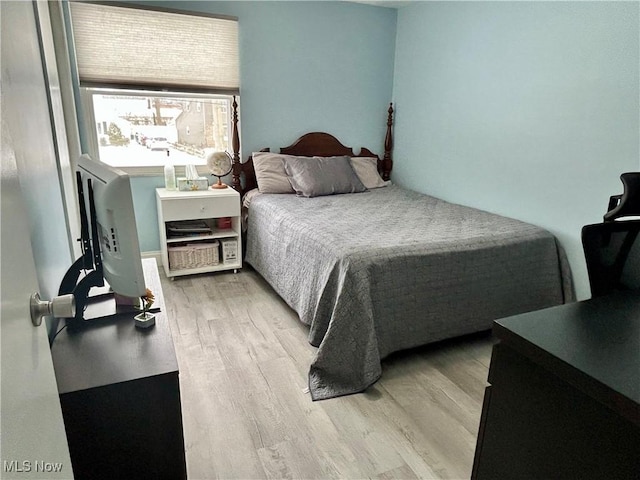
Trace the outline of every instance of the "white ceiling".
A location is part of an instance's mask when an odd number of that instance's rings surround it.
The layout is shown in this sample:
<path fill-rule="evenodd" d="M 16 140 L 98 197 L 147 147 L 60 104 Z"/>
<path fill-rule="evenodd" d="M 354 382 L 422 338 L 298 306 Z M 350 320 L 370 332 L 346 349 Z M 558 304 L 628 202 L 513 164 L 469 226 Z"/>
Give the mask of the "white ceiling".
<path fill-rule="evenodd" d="M 393 8 L 399 8 L 410 4 L 413 1 L 401 0 L 346 0 L 354 3 L 358 3 L 365 4 L 382 7 Z"/>

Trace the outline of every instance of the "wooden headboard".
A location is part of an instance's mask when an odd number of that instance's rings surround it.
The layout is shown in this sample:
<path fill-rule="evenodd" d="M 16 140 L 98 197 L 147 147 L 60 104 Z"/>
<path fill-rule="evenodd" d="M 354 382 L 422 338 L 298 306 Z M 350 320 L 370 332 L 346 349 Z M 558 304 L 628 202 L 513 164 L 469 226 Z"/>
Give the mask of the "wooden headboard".
<path fill-rule="evenodd" d="M 389 105 L 387 120 L 387 127 L 384 145 L 384 154 L 382 159 L 366 148 L 361 148 L 360 154 L 356 155 L 351 147 L 344 146 L 340 141 L 330 134 L 322 132 L 312 132 L 303 135 L 290 145 L 280 148 L 280 153 L 299 156 L 324 156 L 378 157 L 378 170 L 383 180 L 389 180 L 393 164 L 391 153 L 393 144 L 392 135 L 393 113 L 393 104 Z M 239 191 L 241 195 L 257 187 L 255 172 L 253 165 L 253 160 L 250 155 L 245 163 L 241 163 L 239 156 L 239 138 L 237 132 L 237 105 L 234 98 L 233 109 L 233 147 L 234 151 L 233 158 L 233 188 Z M 261 152 L 269 152 L 270 148 L 263 148 Z"/>

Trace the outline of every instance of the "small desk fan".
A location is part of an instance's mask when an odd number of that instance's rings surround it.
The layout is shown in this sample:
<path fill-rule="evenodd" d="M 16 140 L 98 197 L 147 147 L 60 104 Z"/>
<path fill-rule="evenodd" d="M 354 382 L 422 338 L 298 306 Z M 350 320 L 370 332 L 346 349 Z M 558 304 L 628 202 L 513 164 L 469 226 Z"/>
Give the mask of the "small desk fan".
<path fill-rule="evenodd" d="M 221 178 L 229 174 L 232 169 L 232 157 L 227 151 L 223 151 L 221 152 L 213 152 L 207 156 L 207 165 L 209 170 L 212 175 L 218 177 L 218 182 L 210 186 L 213 189 L 219 189 L 226 188 L 229 186 L 221 182 Z"/>

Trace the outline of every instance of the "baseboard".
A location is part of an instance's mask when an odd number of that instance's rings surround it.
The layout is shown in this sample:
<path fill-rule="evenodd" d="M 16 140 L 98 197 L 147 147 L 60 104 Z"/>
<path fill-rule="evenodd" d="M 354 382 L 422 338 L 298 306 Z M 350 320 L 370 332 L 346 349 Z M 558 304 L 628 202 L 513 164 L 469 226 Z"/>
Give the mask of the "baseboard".
<path fill-rule="evenodd" d="M 156 262 L 158 266 L 162 265 L 162 252 L 160 251 L 152 251 L 148 252 L 142 252 L 140 256 L 144 259 L 149 258 L 155 258 Z"/>

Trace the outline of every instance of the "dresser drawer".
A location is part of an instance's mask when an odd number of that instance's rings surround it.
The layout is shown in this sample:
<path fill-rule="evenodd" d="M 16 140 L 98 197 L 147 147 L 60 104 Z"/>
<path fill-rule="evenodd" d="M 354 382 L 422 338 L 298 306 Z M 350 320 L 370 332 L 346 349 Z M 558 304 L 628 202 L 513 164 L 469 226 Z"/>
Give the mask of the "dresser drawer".
<path fill-rule="evenodd" d="M 195 219 L 202 218 L 231 217 L 240 215 L 240 206 L 237 196 L 228 196 L 230 197 L 192 198 L 167 199 L 162 201 L 163 218 L 165 222 L 169 221 L 180 220 L 187 218 Z"/>

